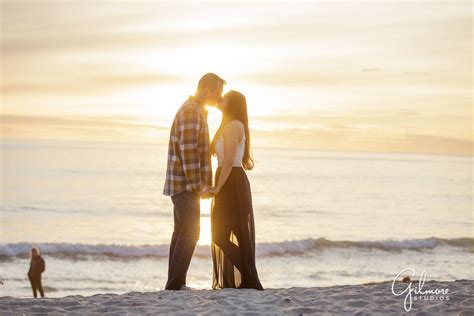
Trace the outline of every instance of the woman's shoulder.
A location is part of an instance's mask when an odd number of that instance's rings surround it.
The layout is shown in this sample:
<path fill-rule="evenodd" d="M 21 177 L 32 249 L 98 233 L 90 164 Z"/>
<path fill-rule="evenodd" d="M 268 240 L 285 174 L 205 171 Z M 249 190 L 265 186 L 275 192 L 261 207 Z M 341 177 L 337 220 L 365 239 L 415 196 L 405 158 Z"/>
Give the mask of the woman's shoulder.
<path fill-rule="evenodd" d="M 244 126 L 243 123 L 238 120 L 232 120 L 228 122 L 227 122 L 225 126 L 223 131 L 222 136 L 227 137 L 238 137 L 239 141 L 245 136 Z"/>
<path fill-rule="evenodd" d="M 232 120 L 228 122 L 227 122 L 224 128 L 225 129 L 230 129 L 234 130 L 243 129 L 244 127 L 243 123 L 241 121 L 237 120 Z"/>

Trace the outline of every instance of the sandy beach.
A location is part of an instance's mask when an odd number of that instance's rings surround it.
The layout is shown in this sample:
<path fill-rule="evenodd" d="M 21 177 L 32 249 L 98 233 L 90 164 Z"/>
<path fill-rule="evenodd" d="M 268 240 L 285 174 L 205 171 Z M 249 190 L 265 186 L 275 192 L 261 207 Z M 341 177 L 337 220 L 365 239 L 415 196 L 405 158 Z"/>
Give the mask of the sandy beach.
<path fill-rule="evenodd" d="M 200 315 L 245 314 L 287 314 L 296 315 L 317 313 L 318 314 L 340 314 L 363 315 L 375 314 L 398 315 L 406 313 L 403 302 L 406 295 L 396 296 L 392 294 L 392 281 L 373 284 L 304 288 L 268 289 L 264 291 L 227 289 L 223 290 L 162 291 L 154 292 L 133 292 L 121 295 L 113 294 L 99 294 L 87 297 L 79 296 L 69 296 L 61 298 L 29 299 L 24 298 L 0 297 L 0 306 L 3 315 L 34 314 L 111 314 L 115 315 L 134 314 L 196 314 Z M 451 282 L 426 281 L 422 290 L 448 289 L 449 300 L 413 301 L 410 313 L 414 315 L 472 315 L 474 280 L 458 280 Z M 401 291 L 409 285 L 400 282 L 394 289 Z M 413 289 L 419 282 L 412 282 Z"/>

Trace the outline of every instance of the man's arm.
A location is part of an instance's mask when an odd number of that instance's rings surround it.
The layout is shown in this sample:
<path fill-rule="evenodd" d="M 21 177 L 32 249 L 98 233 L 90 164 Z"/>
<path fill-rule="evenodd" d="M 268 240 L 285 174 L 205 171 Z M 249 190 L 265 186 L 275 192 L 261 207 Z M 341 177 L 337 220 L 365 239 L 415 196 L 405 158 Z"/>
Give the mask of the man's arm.
<path fill-rule="evenodd" d="M 179 122 L 180 135 L 179 142 L 182 164 L 186 179 L 186 190 L 200 194 L 207 191 L 207 186 L 201 182 L 200 161 L 198 146 L 201 126 L 204 123 L 198 109 L 190 107 L 182 112 L 179 118 Z"/>

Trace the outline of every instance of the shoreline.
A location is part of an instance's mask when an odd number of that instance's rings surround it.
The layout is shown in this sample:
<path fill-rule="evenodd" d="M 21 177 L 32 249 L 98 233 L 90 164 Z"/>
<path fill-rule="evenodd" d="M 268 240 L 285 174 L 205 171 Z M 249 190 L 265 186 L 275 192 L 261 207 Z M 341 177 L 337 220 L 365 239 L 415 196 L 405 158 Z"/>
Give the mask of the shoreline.
<path fill-rule="evenodd" d="M 359 285 L 341 285 L 325 287 L 299 287 L 272 289 L 261 291 L 247 289 L 241 290 L 232 289 L 216 290 L 166 291 L 146 292 L 131 292 L 124 294 L 97 294 L 85 297 L 78 295 L 55 298 L 34 299 L 30 298 L 16 298 L 8 296 L 0 297 L 0 307 L 2 315 L 33 314 L 58 314 L 79 313 L 83 314 L 106 313 L 119 315 L 128 313 L 137 314 L 154 314 L 158 313 L 177 314 L 240 314 L 244 313 L 265 314 L 290 314 L 295 315 L 311 313 L 380 314 L 398 315 L 405 313 L 404 304 L 405 295 L 395 296 L 391 290 L 392 281 L 366 283 Z M 426 281 L 422 287 L 423 291 L 439 289 L 449 289 L 447 300 L 434 299 L 426 301 L 413 300 L 410 313 L 424 312 L 429 314 L 456 315 L 468 315 L 474 303 L 474 280 L 461 279 L 454 281 Z M 396 290 L 401 292 L 410 284 L 397 282 Z M 412 280 L 411 289 L 418 287 L 418 280 Z"/>

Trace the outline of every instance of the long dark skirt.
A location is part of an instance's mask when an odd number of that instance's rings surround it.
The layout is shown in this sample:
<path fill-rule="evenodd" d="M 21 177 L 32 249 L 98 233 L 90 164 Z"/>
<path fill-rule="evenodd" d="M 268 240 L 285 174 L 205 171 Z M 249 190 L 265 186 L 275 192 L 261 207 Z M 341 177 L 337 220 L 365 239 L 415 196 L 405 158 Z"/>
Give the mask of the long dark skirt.
<path fill-rule="evenodd" d="M 250 288 L 263 290 L 256 268 L 255 259 L 255 228 L 251 194 L 249 181 L 242 167 L 233 167 L 228 179 L 217 196 L 215 197 L 211 213 L 212 248 L 213 268 L 213 289 L 222 288 Z M 222 169 L 218 168 L 216 174 L 216 183 Z"/>

